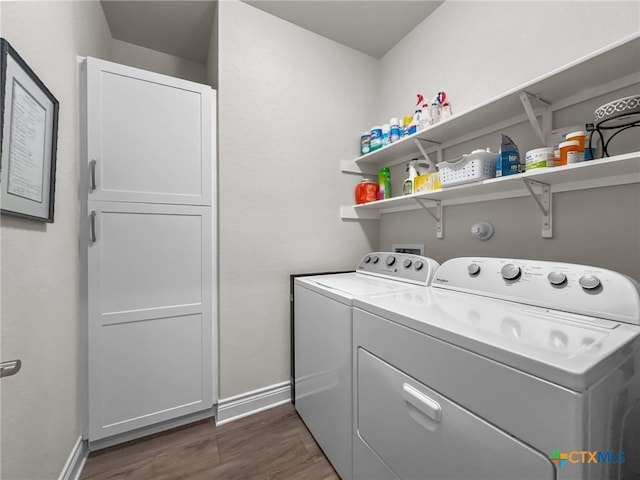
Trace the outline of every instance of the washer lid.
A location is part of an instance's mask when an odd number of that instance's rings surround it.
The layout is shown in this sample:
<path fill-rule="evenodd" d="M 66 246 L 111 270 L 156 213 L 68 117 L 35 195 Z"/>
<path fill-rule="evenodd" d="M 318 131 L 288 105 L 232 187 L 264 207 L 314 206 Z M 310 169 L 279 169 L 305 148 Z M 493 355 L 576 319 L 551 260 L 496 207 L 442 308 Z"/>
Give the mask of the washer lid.
<path fill-rule="evenodd" d="M 350 303 L 356 297 L 376 294 L 391 293 L 408 289 L 425 288 L 413 284 L 354 272 L 349 273 L 335 274 L 301 277 L 295 278 L 295 284 L 299 285 L 344 303 Z"/>
<path fill-rule="evenodd" d="M 441 289 L 431 288 L 384 295 L 376 295 L 358 299 L 353 303 L 357 307 L 473 352 L 575 391 L 583 391 L 620 363 L 622 359 L 634 351 L 640 352 L 640 326 L 564 312 Z"/>

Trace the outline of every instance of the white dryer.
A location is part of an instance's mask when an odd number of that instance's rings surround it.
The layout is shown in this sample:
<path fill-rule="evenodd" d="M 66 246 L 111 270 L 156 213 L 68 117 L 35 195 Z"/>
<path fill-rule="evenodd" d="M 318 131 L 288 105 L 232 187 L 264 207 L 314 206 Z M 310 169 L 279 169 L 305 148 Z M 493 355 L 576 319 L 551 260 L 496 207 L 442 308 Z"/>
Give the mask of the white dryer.
<path fill-rule="evenodd" d="M 410 292 L 375 295 L 353 301 L 354 379 L 354 479 L 490 480 L 591 480 L 640 478 L 640 285 L 622 274 L 599 268 L 552 262 L 482 258 L 459 258 L 446 261 L 438 270 L 430 288 Z"/>
<path fill-rule="evenodd" d="M 359 263 L 355 272 L 294 278 L 294 356 L 295 408 L 342 479 L 347 480 L 352 478 L 352 305 L 354 298 L 365 295 L 424 289 L 430 282 L 438 266 L 437 262 L 429 258 L 415 255 L 384 252 L 375 252 L 365 256 Z"/>

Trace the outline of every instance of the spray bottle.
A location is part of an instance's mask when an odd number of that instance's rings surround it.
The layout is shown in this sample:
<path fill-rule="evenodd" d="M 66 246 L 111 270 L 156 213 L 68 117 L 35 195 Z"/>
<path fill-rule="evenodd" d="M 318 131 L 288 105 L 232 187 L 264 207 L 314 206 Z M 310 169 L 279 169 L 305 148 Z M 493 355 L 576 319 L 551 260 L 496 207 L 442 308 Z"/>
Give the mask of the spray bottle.
<path fill-rule="evenodd" d="M 409 127 L 409 135 L 417 132 L 421 127 L 422 110 L 422 106 L 424 101 L 424 98 L 422 94 L 417 94 L 417 101 L 415 110 L 414 115 Z"/>
<path fill-rule="evenodd" d="M 404 181 L 403 186 L 403 195 L 409 195 L 413 193 L 414 189 L 414 178 L 418 175 L 415 164 L 416 164 L 416 160 L 413 160 L 407 164 L 407 170 L 409 173 L 409 177 Z"/>

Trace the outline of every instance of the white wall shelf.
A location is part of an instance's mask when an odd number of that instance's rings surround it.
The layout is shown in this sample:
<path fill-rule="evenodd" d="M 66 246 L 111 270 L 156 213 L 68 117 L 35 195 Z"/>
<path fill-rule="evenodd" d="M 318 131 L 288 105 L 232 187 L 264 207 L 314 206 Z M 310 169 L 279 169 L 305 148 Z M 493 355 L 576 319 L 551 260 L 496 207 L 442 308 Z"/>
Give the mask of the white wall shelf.
<path fill-rule="evenodd" d="M 529 116 L 524 112 L 521 94 L 526 93 L 533 103 L 532 107 L 539 107 L 539 114 L 550 108 L 556 110 L 581 100 L 624 86 L 640 82 L 637 55 L 640 50 L 640 35 L 636 35 L 599 50 L 489 100 L 391 144 L 350 161 L 343 161 L 341 167 L 343 173 L 373 173 L 376 167 L 394 165 L 399 159 L 414 155 L 419 151 L 414 140 L 420 140 L 444 147 L 477 137 L 481 127 L 499 124 L 509 120 L 513 123 L 517 121 L 526 121 Z M 537 102 L 534 98 L 539 98 L 543 102 Z"/>
<path fill-rule="evenodd" d="M 381 214 L 422 208 L 430 205 L 437 206 L 440 201 L 440 206 L 455 205 L 526 196 L 531 195 L 524 181 L 530 181 L 550 186 L 550 194 L 561 192 L 636 183 L 640 183 L 640 151 L 627 154 L 552 168 L 536 169 L 520 174 L 488 179 L 483 181 L 443 188 L 438 190 L 391 198 L 354 206 L 342 207 L 341 216 L 346 220 L 380 219 Z"/>
<path fill-rule="evenodd" d="M 640 34 L 636 34 L 617 43 L 599 50 L 432 126 L 375 151 L 354 159 L 341 161 L 341 172 L 352 174 L 375 174 L 380 167 L 396 165 L 424 150 L 420 146 L 431 144 L 430 150 L 438 152 L 438 161 L 442 160 L 442 149 L 467 141 L 517 123 L 530 121 L 538 138 L 549 132 L 552 112 L 616 90 L 640 83 L 637 53 L 640 49 Z M 346 220 L 380 220 L 381 214 L 423 208 L 437 221 L 436 233 L 438 238 L 443 238 L 444 206 L 527 196 L 532 197 L 542 214 L 541 233 L 544 238 L 552 238 L 552 202 L 554 193 L 634 183 L 640 183 L 640 151 L 612 157 L 554 168 L 538 169 L 516 175 L 492 179 L 358 205 L 341 207 L 341 219 Z M 543 116 L 542 128 L 537 121 L 537 116 Z"/>

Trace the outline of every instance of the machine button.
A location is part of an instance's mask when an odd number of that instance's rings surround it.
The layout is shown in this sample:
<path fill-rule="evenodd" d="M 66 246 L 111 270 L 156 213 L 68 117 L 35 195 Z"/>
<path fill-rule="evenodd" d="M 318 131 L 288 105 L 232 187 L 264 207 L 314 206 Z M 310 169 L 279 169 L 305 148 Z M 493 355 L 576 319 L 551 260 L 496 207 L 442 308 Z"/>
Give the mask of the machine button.
<path fill-rule="evenodd" d="M 372 259 L 372 263 L 376 264 L 379 260 L 378 256 L 373 256 Z"/>
<path fill-rule="evenodd" d="M 412 261 L 410 259 L 406 259 L 403 264 L 405 268 L 410 268 L 412 264 Z"/>
<path fill-rule="evenodd" d="M 600 282 L 599 278 L 593 275 L 584 275 L 579 279 L 579 283 L 582 287 L 583 288 L 587 290 L 592 290 L 600 286 Z"/>
<path fill-rule="evenodd" d="M 364 263 L 370 263 L 371 259 L 371 258 L 368 254 L 364 259 Z"/>
<path fill-rule="evenodd" d="M 414 268 L 417 272 L 418 271 L 422 269 L 424 264 L 423 263 L 423 262 L 419 260 L 414 263 Z"/>
<path fill-rule="evenodd" d="M 468 273 L 472 276 L 473 276 L 477 275 L 480 271 L 481 269 L 479 265 L 475 263 L 471 263 L 473 264 L 469 264 L 468 269 Z"/>
<path fill-rule="evenodd" d="M 501 273 L 504 279 L 509 280 L 515 280 L 520 277 L 521 273 L 521 268 L 514 264 L 506 264 L 501 268 Z"/>
<path fill-rule="evenodd" d="M 566 281 L 567 280 L 566 276 L 563 272 L 555 271 L 548 274 L 548 280 L 552 285 L 557 286 L 563 285 Z"/>
<path fill-rule="evenodd" d="M 396 259 L 395 258 L 394 256 L 389 256 L 386 258 L 386 262 L 387 266 L 390 266 L 394 264 Z"/>

